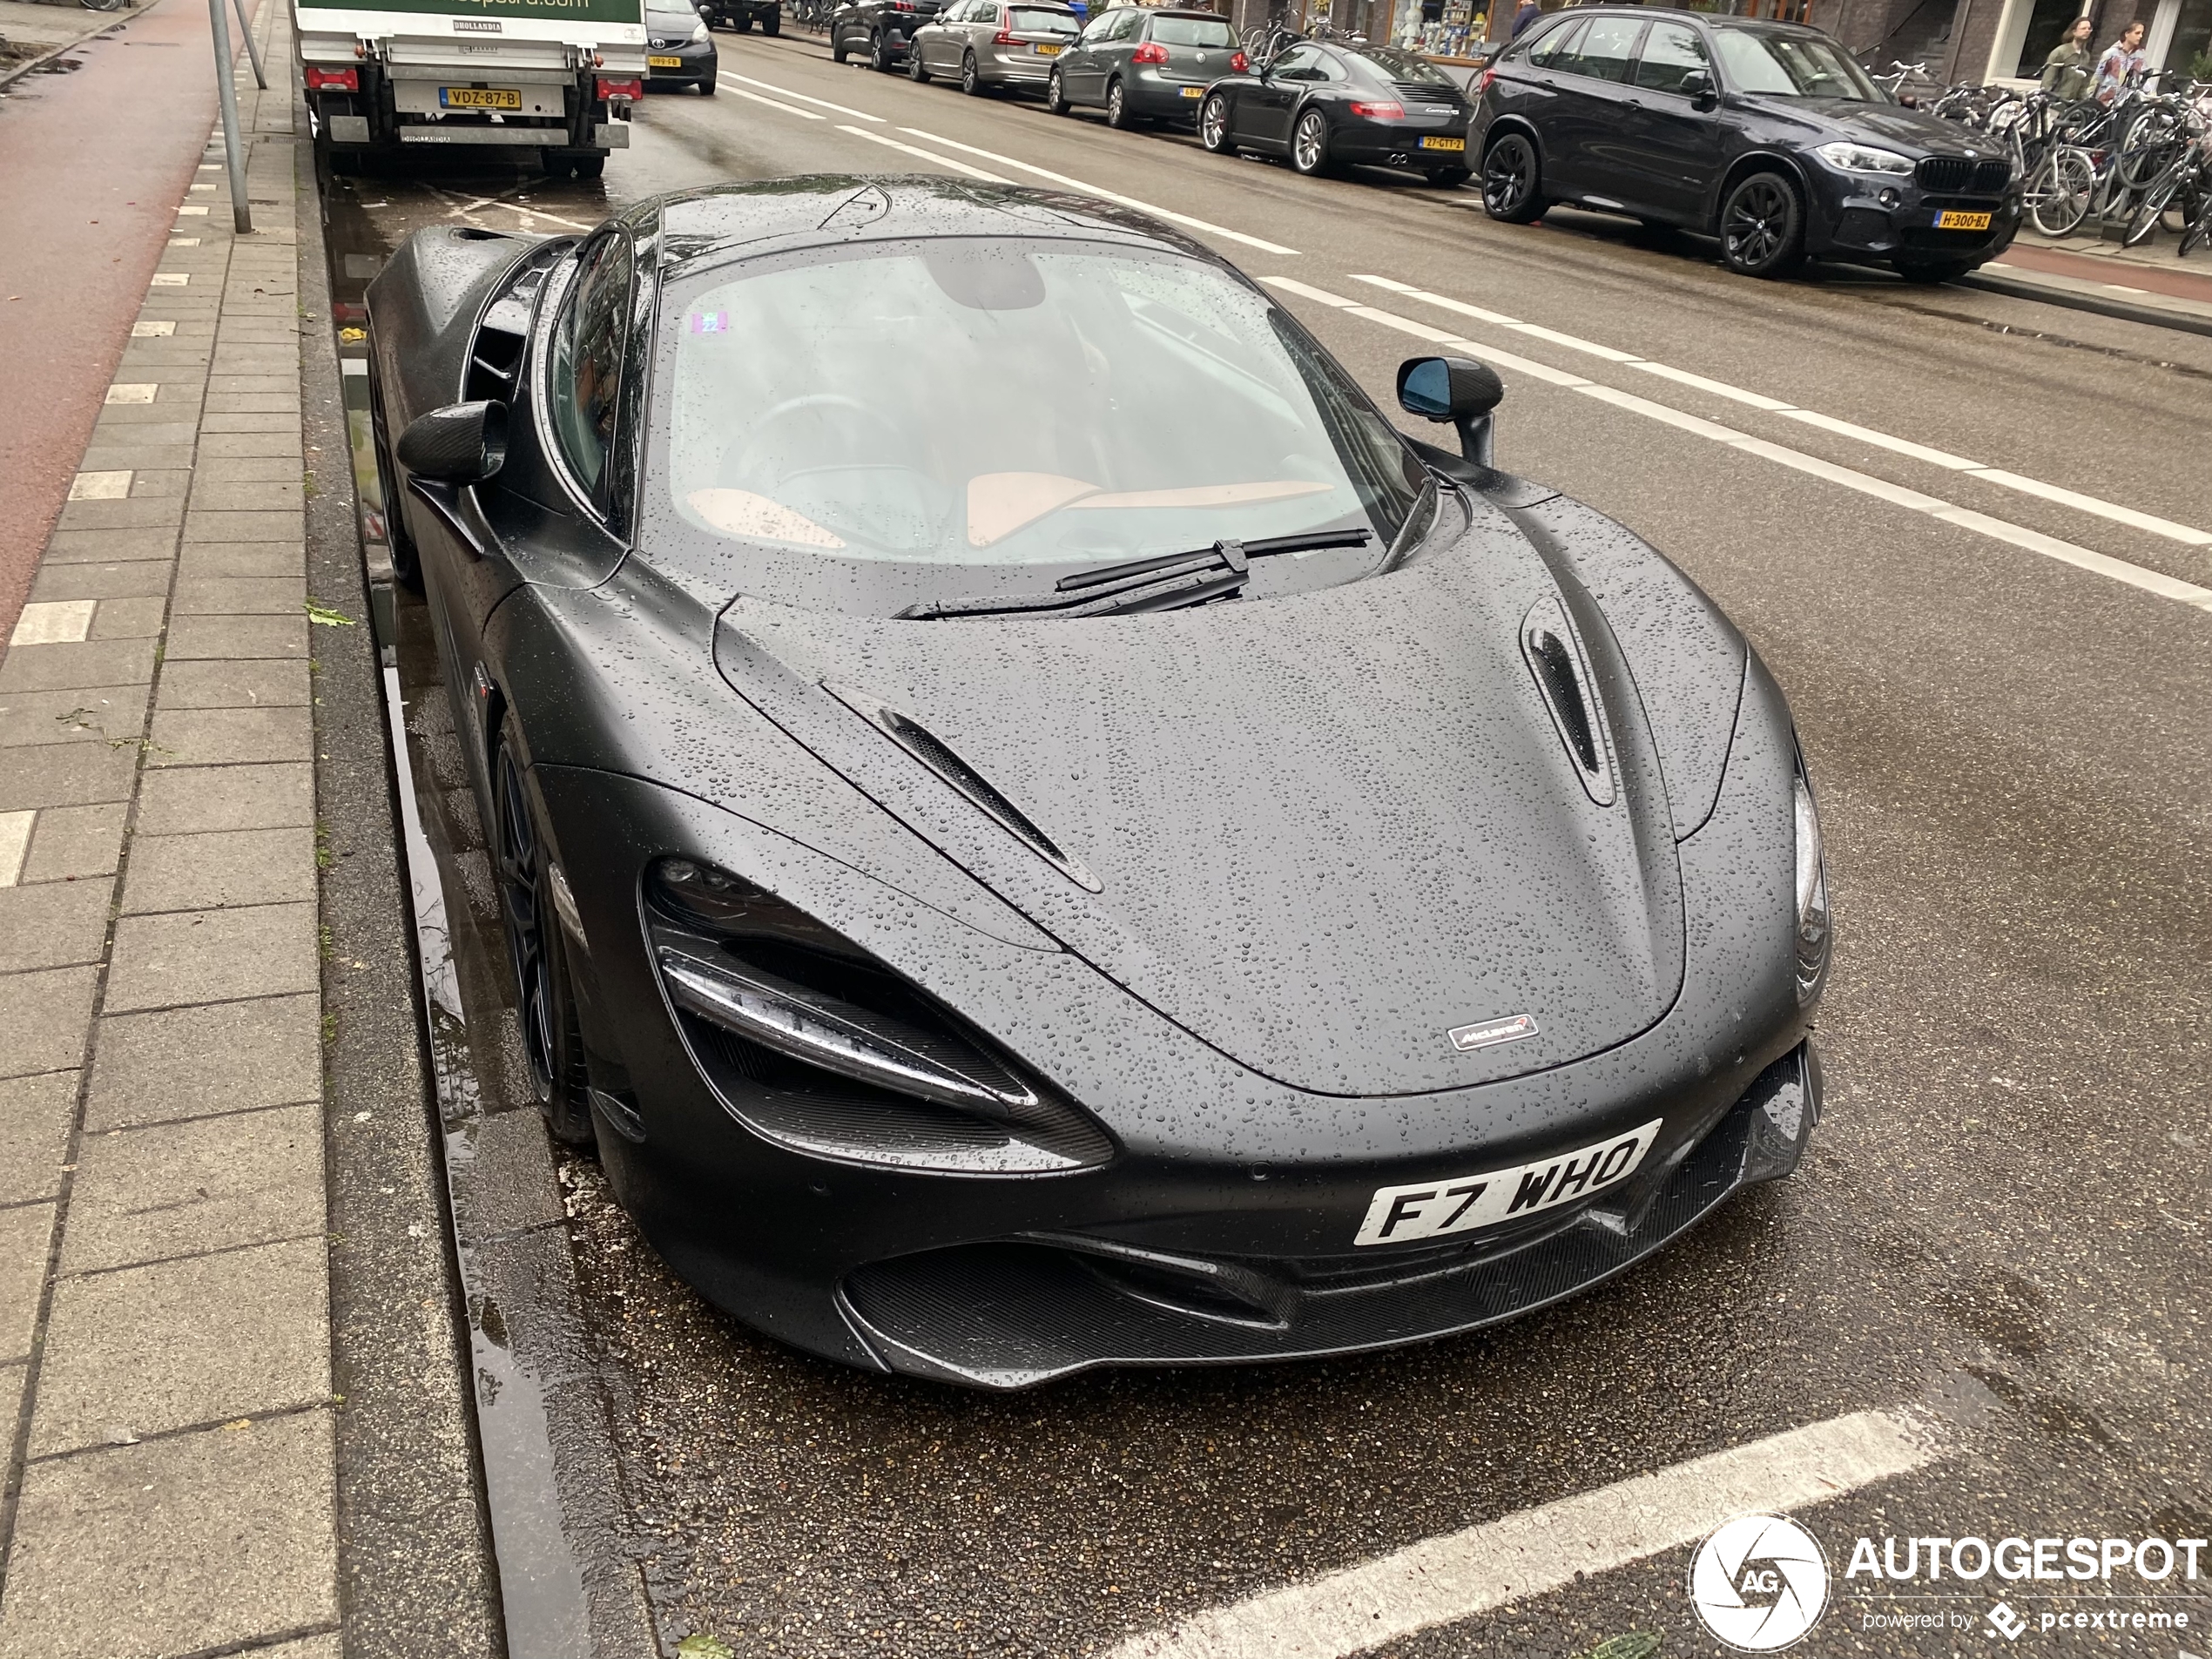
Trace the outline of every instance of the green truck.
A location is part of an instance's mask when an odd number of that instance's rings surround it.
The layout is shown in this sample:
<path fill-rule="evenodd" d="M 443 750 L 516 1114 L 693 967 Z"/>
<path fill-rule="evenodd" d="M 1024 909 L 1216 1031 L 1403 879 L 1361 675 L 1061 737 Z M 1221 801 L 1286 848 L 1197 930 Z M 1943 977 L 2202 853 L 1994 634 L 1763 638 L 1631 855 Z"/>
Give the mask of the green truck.
<path fill-rule="evenodd" d="M 603 172 L 608 152 L 629 145 L 629 111 L 643 93 L 647 69 L 644 0 L 354 0 L 338 6 L 293 0 L 295 32 L 316 149 L 334 172 L 358 172 L 366 158 L 439 146 L 495 147 L 529 152 L 550 175 L 592 179 Z"/>

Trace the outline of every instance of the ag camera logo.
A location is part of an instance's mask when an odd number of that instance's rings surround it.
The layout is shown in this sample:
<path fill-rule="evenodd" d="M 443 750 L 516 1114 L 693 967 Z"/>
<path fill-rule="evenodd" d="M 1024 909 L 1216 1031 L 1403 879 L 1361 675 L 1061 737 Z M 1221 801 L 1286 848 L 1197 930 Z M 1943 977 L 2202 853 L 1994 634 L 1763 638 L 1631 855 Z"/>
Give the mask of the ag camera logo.
<path fill-rule="evenodd" d="M 1755 1514 L 1728 1521 L 1704 1541 L 1692 1561 L 1689 1595 L 1706 1629 L 1723 1644 L 1746 1653 L 1774 1652 L 1791 1646 L 1813 1629 L 1827 1606 L 1830 1573 L 1819 1544 L 1802 1527 L 1785 1518 Z"/>

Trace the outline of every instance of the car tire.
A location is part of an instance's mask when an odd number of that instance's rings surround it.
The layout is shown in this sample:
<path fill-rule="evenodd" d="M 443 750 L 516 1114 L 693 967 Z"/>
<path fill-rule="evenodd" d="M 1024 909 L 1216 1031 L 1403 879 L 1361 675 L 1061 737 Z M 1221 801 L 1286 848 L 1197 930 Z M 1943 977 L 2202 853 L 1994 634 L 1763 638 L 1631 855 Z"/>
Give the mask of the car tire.
<path fill-rule="evenodd" d="M 1470 169 L 1456 166 L 1431 170 L 1426 176 L 1431 185 L 1441 188 L 1455 188 L 1466 183 L 1472 176 Z"/>
<path fill-rule="evenodd" d="M 1117 78 L 1109 83 L 1106 95 L 1105 113 L 1106 125 L 1119 131 L 1130 131 L 1136 124 L 1136 118 L 1128 107 L 1126 92 L 1122 80 Z"/>
<path fill-rule="evenodd" d="M 1291 160 L 1293 170 L 1304 176 L 1315 176 L 1326 171 L 1330 164 L 1328 125 L 1326 116 L 1319 109 L 1309 109 L 1299 116 L 1293 128 L 1291 148 Z"/>
<path fill-rule="evenodd" d="M 1486 212 L 1494 220 L 1521 226 L 1541 219 L 1549 205 L 1541 193 L 1541 163 L 1532 141 L 1519 132 L 1507 132 L 1488 147 L 1484 155 L 1481 191 Z"/>
<path fill-rule="evenodd" d="M 769 12 L 761 21 L 760 27 L 764 36 L 773 37 L 780 35 L 780 13 L 779 9 Z"/>
<path fill-rule="evenodd" d="M 713 96 L 716 91 L 717 75 L 712 72 L 701 77 L 697 83 L 698 91 L 702 96 Z"/>
<path fill-rule="evenodd" d="M 959 84 L 963 94 L 972 97 L 983 97 L 988 90 L 981 79 L 978 64 L 972 52 L 964 55 L 961 69 Z"/>
<path fill-rule="evenodd" d="M 552 1138 L 571 1147 L 590 1147 L 596 1138 L 590 1108 L 589 1075 L 581 1035 L 566 936 L 553 900 L 551 860 L 519 758 L 519 733 L 510 711 L 502 724 L 491 768 L 494 823 L 492 853 L 530 1085 Z"/>
<path fill-rule="evenodd" d="M 1045 101 L 1045 108 L 1049 113 L 1057 116 L 1065 116 L 1070 113 L 1073 107 L 1067 98 L 1061 72 L 1055 68 L 1049 76 Z"/>
<path fill-rule="evenodd" d="M 1919 285 L 1932 285 L 1953 280 L 1978 267 L 1981 260 L 1927 260 L 1898 259 L 1893 265 L 1897 273 L 1906 282 Z"/>
<path fill-rule="evenodd" d="M 1202 147 L 1211 153 L 1232 157 L 1238 153 L 1238 147 L 1229 137 L 1229 105 L 1225 96 L 1217 93 L 1207 98 L 1201 108 L 1197 122 L 1197 132 Z"/>
<path fill-rule="evenodd" d="M 871 70 L 887 74 L 893 71 L 894 66 L 887 40 L 880 30 L 870 36 L 868 62 Z"/>
<path fill-rule="evenodd" d="M 907 71 L 909 79 L 918 84 L 926 84 L 932 78 L 923 61 L 923 54 L 917 43 L 909 45 Z"/>
<path fill-rule="evenodd" d="M 1794 183 L 1777 172 L 1757 172 L 1744 177 L 1730 189 L 1721 210 L 1720 228 L 1723 261 L 1736 273 L 1761 280 L 1784 276 L 1802 261 L 1804 247 L 1804 206 Z"/>
<path fill-rule="evenodd" d="M 831 53 L 833 63 L 842 64 L 848 61 L 848 51 L 841 37 L 833 34 L 831 47 Z"/>

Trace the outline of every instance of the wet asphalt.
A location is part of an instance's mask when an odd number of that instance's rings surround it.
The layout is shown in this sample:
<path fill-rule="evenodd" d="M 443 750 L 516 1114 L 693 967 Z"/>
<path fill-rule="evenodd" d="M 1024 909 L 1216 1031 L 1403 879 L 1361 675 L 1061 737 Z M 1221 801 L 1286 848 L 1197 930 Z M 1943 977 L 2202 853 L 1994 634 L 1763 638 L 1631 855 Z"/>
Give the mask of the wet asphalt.
<path fill-rule="evenodd" d="M 564 1158 L 556 1175 L 593 1409 L 565 1417 L 559 1456 L 604 1472 L 659 1649 L 711 1634 L 738 1655 L 1077 1655 L 1239 1596 L 1804 1423 L 1875 1406 L 1921 1413 L 1947 1449 L 1932 1467 L 1802 1513 L 1839 1572 L 1858 1534 L 2206 1536 L 2211 1530 L 2207 1049 L 2212 617 L 1584 397 L 1508 374 L 1501 462 L 1589 501 L 1676 556 L 1741 623 L 1791 697 L 1822 796 L 1841 944 L 1818 1034 L 1830 1081 L 1827 1116 L 1794 1179 L 1744 1195 L 1659 1258 L 1575 1302 L 1479 1336 L 1358 1360 L 1244 1371 L 1099 1374 L 1021 1397 L 976 1396 L 835 1369 L 756 1337 L 685 1289 L 611 1203 L 595 1163 Z M 2198 526 L 2212 523 L 2202 462 L 2212 341 L 1960 288 L 1909 289 L 1878 273 L 1833 271 L 1775 286 L 1728 277 L 1706 244 L 1568 212 L 1527 231 L 1489 225 L 1474 197 L 1377 175 L 1306 181 L 1276 165 L 1208 158 L 1190 142 L 833 66 L 817 40 L 721 35 L 723 91 L 651 98 L 601 186 L 469 172 L 326 181 L 338 321 L 391 245 L 425 223 L 563 231 L 651 192 L 725 178 L 923 165 L 844 132 L 845 113 L 808 121 L 738 96 L 738 76 L 887 118 L 878 130 L 927 148 L 913 127 L 1299 249 L 1294 258 L 1223 245 L 1238 264 L 1376 304 L 2096 550 L 2212 586 L 2212 552 L 1388 296 L 1351 279 L 1379 273 L 2007 469 Z M 469 1038 L 455 1049 L 478 1097 L 517 1104 L 489 888 L 437 730 L 420 607 L 397 607 L 418 798 L 436 830 Z M 1680 1550 L 1381 1649 L 1396 1659 L 1497 1653 L 1575 1656 L 1629 1632 L 1656 1633 L 1662 1654 L 1720 1653 L 1688 1608 Z M 2212 1638 L 2030 1631 L 2007 1644 L 1982 1622 L 1999 1588 L 1948 1585 L 1962 1628 L 1939 1635 L 1865 1628 L 1867 1612 L 1913 1605 L 1844 1580 L 1804 1653 L 2176 1652 L 2212 1649 Z M 1385 402 L 1407 338 L 1296 297 L 1288 302 Z M 2004 1587 L 2023 1614 L 2080 1606 L 2101 1584 Z M 2165 1585 L 2168 1606 L 2212 1625 L 2210 1580 Z"/>

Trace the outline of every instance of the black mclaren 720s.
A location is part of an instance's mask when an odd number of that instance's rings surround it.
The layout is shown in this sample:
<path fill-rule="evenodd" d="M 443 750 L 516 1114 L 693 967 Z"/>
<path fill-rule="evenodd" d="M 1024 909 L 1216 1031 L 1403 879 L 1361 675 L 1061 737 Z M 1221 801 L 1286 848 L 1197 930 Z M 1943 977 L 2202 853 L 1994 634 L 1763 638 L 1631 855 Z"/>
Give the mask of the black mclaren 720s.
<path fill-rule="evenodd" d="M 1745 1186 L 1791 1172 L 1820 1109 L 1810 1028 L 1830 959 L 1828 897 L 1816 806 L 1785 700 L 1735 626 L 1667 558 L 1590 508 L 1491 466 L 1495 374 L 1466 357 L 1416 358 L 1399 371 L 1400 407 L 1457 432 L 1452 449 L 1412 441 L 1265 290 L 1170 227 L 1086 197 L 946 179 L 816 176 L 645 199 L 583 237 L 418 232 L 371 287 L 372 404 L 396 568 L 423 589 L 496 861 L 527 1051 L 553 1134 L 597 1149 L 613 1190 L 664 1258 L 721 1308 L 789 1344 L 859 1366 L 983 1387 L 1022 1387 L 1094 1366 L 1224 1363 L 1344 1353 L 1460 1332 L 1538 1308 L 1622 1271 Z"/>

